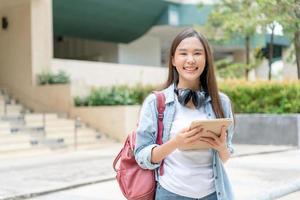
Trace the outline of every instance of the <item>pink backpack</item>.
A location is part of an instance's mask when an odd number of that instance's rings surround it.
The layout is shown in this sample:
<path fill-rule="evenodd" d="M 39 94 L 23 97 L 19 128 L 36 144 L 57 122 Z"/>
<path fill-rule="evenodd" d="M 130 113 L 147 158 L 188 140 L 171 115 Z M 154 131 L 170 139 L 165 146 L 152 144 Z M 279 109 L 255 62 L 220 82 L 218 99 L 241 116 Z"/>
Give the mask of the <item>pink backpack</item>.
<path fill-rule="evenodd" d="M 156 183 L 154 170 L 146 170 L 141 168 L 136 161 L 134 156 L 135 140 L 136 134 L 134 130 L 127 138 L 123 147 L 120 152 L 115 159 L 113 163 L 113 168 L 117 173 L 116 178 L 119 184 L 121 190 L 126 199 L 131 200 L 153 200 L 155 197 Z M 156 142 L 158 144 L 162 144 L 163 122 L 163 114 L 165 107 L 165 97 L 163 93 L 154 92 L 157 98 L 158 122 L 158 134 Z M 163 161 L 160 168 L 160 174 L 163 175 Z M 119 166 L 116 170 L 116 166 L 119 161 Z"/>

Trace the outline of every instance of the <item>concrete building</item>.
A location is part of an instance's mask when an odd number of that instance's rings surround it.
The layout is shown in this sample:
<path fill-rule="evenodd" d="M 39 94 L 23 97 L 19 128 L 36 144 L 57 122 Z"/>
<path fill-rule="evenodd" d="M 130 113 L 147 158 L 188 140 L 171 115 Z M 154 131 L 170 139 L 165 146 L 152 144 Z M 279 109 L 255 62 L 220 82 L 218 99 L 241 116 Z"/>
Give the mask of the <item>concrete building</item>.
<path fill-rule="evenodd" d="M 201 1 L 207 4 L 200 9 L 194 4 L 200 1 L 164 1 L 158 0 L 146 1 L 132 0 L 126 4 L 118 0 L 104 1 L 69 0 L 0 0 L 0 10 L 2 21 L 2 27 L 0 31 L 0 85 L 8 89 L 13 96 L 30 107 L 37 109 L 38 102 L 49 106 L 55 110 L 67 110 L 55 105 L 52 101 L 65 102 L 66 89 L 40 88 L 36 83 L 36 75 L 42 72 L 63 70 L 71 75 L 72 83 L 70 95 L 84 95 L 90 86 L 120 84 L 157 84 L 165 81 L 168 50 L 171 42 L 174 37 L 180 30 L 196 24 L 200 26 L 205 24 L 207 18 L 213 7 L 210 3 L 215 1 Z M 213 45 L 216 59 L 231 56 L 233 60 L 243 61 L 245 56 L 242 44 L 222 46 Z M 259 76 L 264 77 L 266 72 L 263 67 L 255 73 Z M 49 90 L 55 91 L 56 100 L 49 98 Z M 288 43 L 284 42 L 278 46 L 283 52 Z M 263 39 L 262 43 L 267 44 L 267 39 Z"/>

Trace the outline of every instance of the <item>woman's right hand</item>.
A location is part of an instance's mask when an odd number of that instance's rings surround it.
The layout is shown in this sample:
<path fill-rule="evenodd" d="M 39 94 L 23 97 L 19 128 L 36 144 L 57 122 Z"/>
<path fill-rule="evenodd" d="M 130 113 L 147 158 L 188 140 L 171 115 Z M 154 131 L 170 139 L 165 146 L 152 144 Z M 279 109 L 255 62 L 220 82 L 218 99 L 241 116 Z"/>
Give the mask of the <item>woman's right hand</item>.
<path fill-rule="evenodd" d="M 152 148 L 151 158 L 151 162 L 153 163 L 157 163 L 161 162 L 164 158 L 178 148 L 183 148 L 188 144 L 192 143 L 198 140 L 202 137 L 202 133 L 203 129 L 199 126 L 192 129 L 188 128 L 186 128 L 180 131 L 175 137 L 163 144 Z"/>
<path fill-rule="evenodd" d="M 175 138 L 176 146 L 177 148 L 181 148 L 188 144 L 195 142 L 201 138 L 201 134 L 203 130 L 202 126 L 199 126 L 192 129 L 188 128 L 186 128 L 182 129 L 179 133 L 177 133 Z"/>

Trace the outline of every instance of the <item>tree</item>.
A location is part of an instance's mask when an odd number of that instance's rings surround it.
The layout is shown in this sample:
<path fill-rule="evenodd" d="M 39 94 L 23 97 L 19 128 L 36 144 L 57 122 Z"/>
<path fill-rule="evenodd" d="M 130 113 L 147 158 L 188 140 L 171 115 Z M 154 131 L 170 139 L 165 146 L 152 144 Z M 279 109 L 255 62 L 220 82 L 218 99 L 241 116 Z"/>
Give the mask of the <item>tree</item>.
<path fill-rule="evenodd" d="M 297 71 L 298 79 L 300 79 L 300 0 L 278 0 L 277 2 L 278 6 L 277 4 L 278 11 L 280 11 L 279 23 L 283 26 L 284 32 L 285 33 L 290 37 L 294 44 L 294 46 L 296 58 Z"/>
<path fill-rule="evenodd" d="M 281 25 L 282 25 L 284 30 L 284 34 L 289 37 L 294 44 L 295 54 L 297 67 L 297 71 L 298 79 L 300 79 L 300 0 L 276 0 L 278 1 L 270 0 L 257 0 L 258 3 L 261 8 L 261 12 L 264 14 L 265 20 L 269 22 L 276 21 Z"/>
<path fill-rule="evenodd" d="M 279 16 L 277 12 L 278 10 L 277 6 L 276 1 L 272 0 L 257 0 L 260 12 L 260 25 L 262 25 L 263 30 L 267 33 L 268 27 L 271 31 L 270 37 L 270 41 L 268 47 L 269 48 L 268 53 L 268 65 L 269 69 L 268 74 L 268 79 L 271 80 L 272 65 L 273 61 L 274 43 L 274 30 L 276 26 L 276 22 L 278 21 L 278 16 Z"/>
<path fill-rule="evenodd" d="M 250 70 L 253 66 L 251 66 L 250 59 L 250 41 L 256 32 L 259 22 L 259 17 L 258 19 L 259 12 L 259 8 L 256 2 L 251 0 L 220 0 L 211 14 L 208 19 L 208 26 L 211 26 L 217 29 L 221 29 L 223 35 L 228 39 L 233 39 L 242 36 L 244 40 L 245 44 L 246 57 L 245 74 L 247 80 L 248 74 Z"/>

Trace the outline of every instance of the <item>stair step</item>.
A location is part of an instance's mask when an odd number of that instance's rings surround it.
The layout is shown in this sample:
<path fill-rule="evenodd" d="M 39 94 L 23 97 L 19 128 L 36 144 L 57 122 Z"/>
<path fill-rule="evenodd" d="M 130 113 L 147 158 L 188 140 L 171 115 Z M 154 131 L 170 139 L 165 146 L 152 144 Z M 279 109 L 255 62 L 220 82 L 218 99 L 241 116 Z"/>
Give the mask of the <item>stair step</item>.
<path fill-rule="evenodd" d="M 7 151 L 21 149 L 19 150 L 24 149 L 31 148 L 32 146 L 29 141 L 27 143 L 23 143 L 17 144 L 13 143 L 13 144 L 0 145 L 0 151 Z"/>
<path fill-rule="evenodd" d="M 11 126 L 9 122 L 1 121 L 0 122 L 0 130 L 9 129 L 10 129 Z"/>
<path fill-rule="evenodd" d="M 0 113 L 0 120 L 12 122 L 13 121 L 18 121 L 23 120 L 23 117 L 21 113 L 11 113 L 3 114 L 5 113 Z"/>
<path fill-rule="evenodd" d="M 75 137 L 74 133 L 60 133 L 56 134 L 47 134 L 46 137 L 49 138 L 57 138 L 74 139 Z M 92 138 L 94 139 L 101 138 L 101 135 L 95 135 L 97 134 L 91 135 L 92 134 L 88 135 L 87 134 L 83 135 L 79 135 L 78 133 L 77 138 L 77 139 Z"/>
<path fill-rule="evenodd" d="M 23 110 L 23 106 L 19 105 L 15 105 L 7 104 L 6 107 L 6 111 L 9 112 L 14 112 L 12 113 L 17 112 L 21 112 Z M 5 108 L 4 105 L 2 106 L 0 106 L 0 112 L 4 112 Z"/>
<path fill-rule="evenodd" d="M 24 119 L 26 122 L 37 121 L 43 121 L 43 113 L 28 113 L 24 115 Z M 45 113 L 45 120 L 48 121 L 56 120 L 58 119 L 58 115 L 54 113 Z"/>
<path fill-rule="evenodd" d="M 31 143 L 31 142 L 34 138 L 29 135 L 11 135 L 9 136 L 4 136 L 6 137 L 1 136 L 0 139 L 0 146 L 2 146 L 14 144 L 24 144 Z"/>
<path fill-rule="evenodd" d="M 0 129 L 0 138 L 4 136 L 6 136 L 11 134 L 11 131 L 10 130 L 6 130 Z"/>
<path fill-rule="evenodd" d="M 64 148 L 74 148 L 75 140 L 74 133 L 76 125 L 76 136 L 78 148 L 85 148 L 102 146 L 111 141 L 106 138 L 105 135 L 99 133 L 95 130 L 89 127 L 82 122 L 70 119 L 66 113 L 59 114 L 55 113 L 31 113 L 15 100 L 3 93 L 0 88 L 0 156 L 3 157 L 3 154 L 27 152 L 41 152 Z"/>

